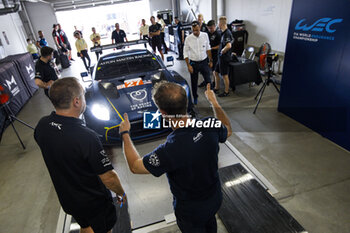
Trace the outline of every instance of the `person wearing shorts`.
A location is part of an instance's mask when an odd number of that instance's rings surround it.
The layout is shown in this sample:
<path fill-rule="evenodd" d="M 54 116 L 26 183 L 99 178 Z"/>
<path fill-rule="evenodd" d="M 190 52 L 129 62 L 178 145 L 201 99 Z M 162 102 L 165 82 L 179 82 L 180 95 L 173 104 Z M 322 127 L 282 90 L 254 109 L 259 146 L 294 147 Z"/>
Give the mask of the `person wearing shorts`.
<path fill-rule="evenodd" d="M 227 20 L 225 16 L 221 16 L 219 20 L 219 26 L 222 32 L 221 37 L 221 41 L 219 49 L 219 54 L 218 61 L 214 75 L 215 77 L 215 85 L 214 92 L 217 93 L 219 92 L 220 84 L 220 80 L 219 73 L 220 73 L 224 81 L 225 88 L 224 92 L 218 95 L 220 97 L 225 97 L 229 96 L 229 63 L 231 60 L 231 58 L 233 38 L 231 33 L 227 27 Z"/>

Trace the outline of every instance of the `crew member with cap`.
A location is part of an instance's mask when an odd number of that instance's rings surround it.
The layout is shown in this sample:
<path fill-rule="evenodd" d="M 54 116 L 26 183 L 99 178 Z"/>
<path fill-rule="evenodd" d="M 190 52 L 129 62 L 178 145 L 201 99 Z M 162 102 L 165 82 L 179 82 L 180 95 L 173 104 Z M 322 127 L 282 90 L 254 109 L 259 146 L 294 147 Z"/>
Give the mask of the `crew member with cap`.
<path fill-rule="evenodd" d="M 197 104 L 198 98 L 197 90 L 198 80 L 198 74 L 201 73 L 204 79 L 206 84 L 211 84 L 210 69 L 212 66 L 213 59 L 212 61 L 211 48 L 209 42 L 208 34 L 200 31 L 199 21 L 192 21 L 192 33 L 185 40 L 184 51 L 184 55 L 188 69 L 188 70 L 191 75 L 191 81 L 192 93 L 194 100 L 194 104 Z"/>

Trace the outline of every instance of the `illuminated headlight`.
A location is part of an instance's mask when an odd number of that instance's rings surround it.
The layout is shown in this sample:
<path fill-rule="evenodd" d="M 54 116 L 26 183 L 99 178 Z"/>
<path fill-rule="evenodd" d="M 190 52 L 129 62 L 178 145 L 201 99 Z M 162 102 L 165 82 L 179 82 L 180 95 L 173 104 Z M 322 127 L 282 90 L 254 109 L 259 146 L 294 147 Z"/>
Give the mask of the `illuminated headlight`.
<path fill-rule="evenodd" d="M 98 119 L 101 120 L 106 121 L 110 120 L 110 114 L 108 108 L 102 105 L 98 104 L 94 104 L 91 109 L 92 114 Z"/>

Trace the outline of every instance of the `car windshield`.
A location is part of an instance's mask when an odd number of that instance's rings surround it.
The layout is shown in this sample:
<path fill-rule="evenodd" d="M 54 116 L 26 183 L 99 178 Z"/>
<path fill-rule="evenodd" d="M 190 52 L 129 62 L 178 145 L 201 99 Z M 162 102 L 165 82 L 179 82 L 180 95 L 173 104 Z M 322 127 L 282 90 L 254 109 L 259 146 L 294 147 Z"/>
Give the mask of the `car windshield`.
<path fill-rule="evenodd" d="M 121 77 L 134 73 L 147 72 L 157 70 L 161 68 L 160 64 L 152 54 L 142 52 L 144 53 L 139 53 L 120 55 L 111 56 L 102 58 L 99 62 L 96 72 L 95 80 L 102 80 Z"/>

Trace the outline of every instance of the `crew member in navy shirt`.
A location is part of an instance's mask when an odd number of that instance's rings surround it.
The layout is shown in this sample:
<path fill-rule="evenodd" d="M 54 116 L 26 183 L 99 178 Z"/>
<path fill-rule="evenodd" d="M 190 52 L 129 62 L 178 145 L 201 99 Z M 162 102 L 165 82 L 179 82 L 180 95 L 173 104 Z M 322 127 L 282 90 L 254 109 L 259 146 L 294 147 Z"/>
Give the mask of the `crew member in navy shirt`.
<path fill-rule="evenodd" d="M 127 39 L 125 31 L 120 29 L 119 24 L 120 23 L 116 23 L 115 25 L 115 29 L 112 33 L 112 44 L 116 44 L 121 43 L 128 42 L 128 39 Z M 117 49 L 119 49 L 123 48 L 123 46 L 118 46 Z"/>
<path fill-rule="evenodd" d="M 167 138 L 166 142 L 160 145 L 150 153 L 141 158 L 134 146 L 129 134 L 130 126 L 127 113 L 124 114 L 124 120 L 120 126 L 120 132 L 123 142 L 123 151 L 127 161 L 130 171 L 136 174 L 151 174 L 158 177 L 166 173 L 173 197 L 173 204 L 178 225 L 182 232 L 186 233 L 209 232 L 217 232 L 217 228 L 215 216 L 220 207 L 222 200 L 221 186 L 218 173 L 218 161 L 219 143 L 223 143 L 232 134 L 231 125 L 229 119 L 219 104 L 209 84 L 207 85 L 206 96 L 212 107 L 216 118 L 208 118 L 202 119 L 200 123 L 207 121 L 219 123 L 217 127 L 204 128 L 199 125 L 187 127 L 178 127 L 181 125 L 185 125 L 192 120 L 186 115 L 188 102 L 186 92 L 184 88 L 178 84 L 165 82 L 156 86 L 153 94 L 153 98 L 160 112 L 167 121 L 177 123 L 172 125 L 173 131 Z"/>
<path fill-rule="evenodd" d="M 125 194 L 117 174 L 113 169 L 113 167 L 102 146 L 98 136 L 95 132 L 85 126 L 83 121 L 78 118 L 85 110 L 86 106 L 83 88 L 75 78 L 63 78 L 54 82 L 50 90 L 50 99 L 54 106 L 56 111 L 47 116 L 43 117 L 35 128 L 34 137 L 40 148 L 61 205 L 65 212 L 73 216 L 74 218 L 81 227 L 80 233 L 110 233 L 116 221 L 116 211 L 111 194 L 110 190 L 118 194 L 117 199 L 119 203 L 125 202 Z"/>
<path fill-rule="evenodd" d="M 183 26 L 181 22 L 178 17 L 175 17 L 175 21 L 178 35 L 177 36 L 177 44 L 179 56 L 177 59 L 178 60 L 184 60 L 183 51 L 184 44 L 185 38 L 185 34 L 183 28 Z"/>
<path fill-rule="evenodd" d="M 215 85 L 214 92 L 217 93 L 219 92 L 220 84 L 220 80 L 219 73 L 220 73 L 224 81 L 224 92 L 218 95 L 220 97 L 225 97 L 229 96 L 229 62 L 231 61 L 232 45 L 232 44 L 234 40 L 230 31 L 227 26 L 227 20 L 225 16 L 221 16 L 219 20 L 219 26 L 222 32 L 221 37 L 221 42 L 220 42 L 218 62 L 214 73 L 215 79 Z"/>

